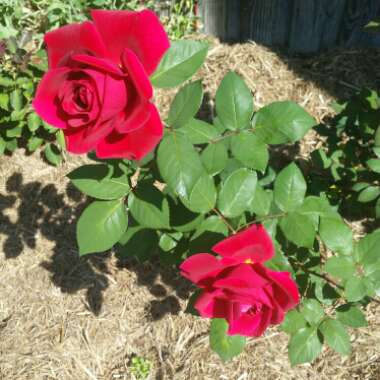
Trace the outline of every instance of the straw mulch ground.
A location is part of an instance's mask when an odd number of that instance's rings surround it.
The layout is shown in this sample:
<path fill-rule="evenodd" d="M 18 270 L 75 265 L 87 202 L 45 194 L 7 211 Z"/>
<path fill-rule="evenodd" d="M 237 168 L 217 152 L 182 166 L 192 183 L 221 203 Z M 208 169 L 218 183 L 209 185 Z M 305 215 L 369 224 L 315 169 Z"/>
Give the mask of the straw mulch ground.
<path fill-rule="evenodd" d="M 0 243 L 3 252 L 0 257 L 0 379 L 21 380 L 62 379 L 66 380 L 103 379 L 133 379 L 128 368 L 132 355 L 141 355 L 154 363 L 150 379 L 213 380 L 340 379 L 380 380 L 380 318 L 374 305 L 367 312 L 370 327 L 352 333 L 353 354 L 344 359 L 327 349 L 315 363 L 291 368 L 287 358 L 287 337 L 276 329 L 271 329 L 261 338 L 250 341 L 243 355 L 225 365 L 208 348 L 208 322 L 184 314 L 185 300 L 189 291 L 188 284 L 178 278 L 177 274 L 157 265 L 140 265 L 118 262 L 109 255 L 99 255 L 79 260 L 75 240 L 75 221 L 87 201 L 68 184 L 65 174 L 82 162 L 83 158 L 67 157 L 67 162 L 57 169 L 46 165 L 37 154 L 27 157 L 21 150 L 11 157 L 0 158 Z M 329 114 L 329 102 L 336 97 L 347 96 L 353 89 L 364 85 L 379 87 L 378 52 L 335 52 L 311 59 L 298 59 L 280 56 L 264 48 L 251 43 L 229 46 L 220 44 L 214 41 L 207 62 L 199 75 L 204 77 L 205 88 L 212 100 L 218 82 L 228 70 L 233 69 L 245 77 L 254 94 L 257 108 L 274 100 L 289 99 L 299 102 L 319 120 Z M 302 144 L 300 153 L 306 156 L 319 142 L 313 132 Z M 157 101 L 165 114 L 172 94 L 158 92 Z"/>

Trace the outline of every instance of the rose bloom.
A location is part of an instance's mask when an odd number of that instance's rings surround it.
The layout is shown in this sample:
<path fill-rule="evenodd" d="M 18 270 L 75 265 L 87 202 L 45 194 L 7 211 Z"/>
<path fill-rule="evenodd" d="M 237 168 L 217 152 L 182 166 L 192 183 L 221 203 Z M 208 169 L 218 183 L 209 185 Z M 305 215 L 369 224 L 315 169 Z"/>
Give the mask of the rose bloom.
<path fill-rule="evenodd" d="M 98 158 L 117 158 L 140 159 L 153 150 L 162 137 L 163 127 L 157 110 L 151 101 L 153 94 L 152 86 L 149 79 L 169 45 L 168 37 L 155 14 L 147 9 L 140 12 L 93 10 L 91 14 L 93 20 L 77 24 L 71 24 L 47 33 L 44 39 L 47 46 L 49 69 L 39 84 L 33 104 L 34 108 L 41 118 L 52 125 L 63 130 L 68 151 L 79 154 L 95 150 Z"/>
<path fill-rule="evenodd" d="M 272 258 L 274 254 L 274 247 L 270 237 L 262 225 L 252 225 L 247 229 L 224 240 L 215 245 L 212 250 L 221 256 L 221 260 L 209 253 L 199 253 L 188 258 L 180 266 L 181 274 L 202 289 L 200 296 L 196 300 L 194 307 L 202 317 L 213 318 L 224 318 L 229 324 L 228 335 L 238 334 L 244 336 L 261 336 L 269 325 L 278 324 L 282 322 L 287 311 L 299 304 L 299 294 L 296 283 L 292 279 L 289 272 L 280 272 L 269 270 L 262 263 Z"/>

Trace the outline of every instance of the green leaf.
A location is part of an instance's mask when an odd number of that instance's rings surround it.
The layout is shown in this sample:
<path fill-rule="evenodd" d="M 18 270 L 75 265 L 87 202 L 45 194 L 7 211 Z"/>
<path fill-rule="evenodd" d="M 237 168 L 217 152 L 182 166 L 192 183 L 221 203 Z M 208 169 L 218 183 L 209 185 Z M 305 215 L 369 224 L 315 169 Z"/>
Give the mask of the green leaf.
<path fill-rule="evenodd" d="M 306 190 L 306 183 L 301 171 L 296 164 L 292 163 L 280 172 L 277 177 L 274 184 L 274 199 L 278 207 L 283 211 L 291 211 L 295 209 L 302 204 L 305 196 Z"/>
<path fill-rule="evenodd" d="M 327 247 L 334 252 L 345 254 L 349 254 L 352 250 L 353 246 L 353 238 L 351 229 L 346 225 L 338 213 L 333 214 L 333 213 L 327 216 L 321 216 L 320 221 L 319 233 L 322 240 Z"/>
<path fill-rule="evenodd" d="M 160 144 L 157 155 L 157 162 L 160 173 L 165 182 L 177 193 L 181 196 L 185 197 L 189 197 L 192 190 L 195 184 L 204 173 L 204 169 L 199 156 L 195 150 L 192 144 L 188 141 L 186 137 L 175 133 L 171 133 L 164 137 Z"/>
<path fill-rule="evenodd" d="M 206 219 L 197 227 L 196 231 L 192 237 L 192 239 L 195 239 L 200 236 L 205 232 L 207 231 L 226 236 L 228 235 L 228 229 L 226 225 L 220 217 L 215 215 L 211 215 L 213 216 L 210 216 Z"/>
<path fill-rule="evenodd" d="M 375 147 L 372 149 L 376 156 L 380 158 L 380 147 Z"/>
<path fill-rule="evenodd" d="M 311 327 L 307 327 L 299 330 L 291 337 L 288 348 L 289 355 L 290 361 L 292 366 L 299 364 L 311 362 L 319 355 L 322 349 L 322 345 L 321 340 L 316 329 Z"/>
<path fill-rule="evenodd" d="M 286 238 L 300 247 L 312 248 L 314 242 L 316 233 L 315 226 L 312 219 L 307 215 L 294 211 L 296 212 L 291 212 L 282 218 L 281 219 L 279 224 Z"/>
<path fill-rule="evenodd" d="M 254 196 L 257 182 L 257 174 L 247 169 L 243 168 L 235 171 L 225 180 L 220 191 L 218 201 L 218 207 L 223 215 L 229 218 L 236 217 L 238 216 L 247 210 Z"/>
<path fill-rule="evenodd" d="M 325 314 L 323 308 L 319 302 L 317 300 L 313 299 L 306 299 L 303 303 L 301 313 L 307 322 L 308 322 L 312 325 L 314 325 L 318 324 Z"/>
<path fill-rule="evenodd" d="M 79 251 L 80 255 L 105 251 L 109 249 L 118 242 L 127 229 L 128 219 L 125 207 L 123 202 L 119 200 L 113 200 L 109 201 L 96 201 L 91 204 L 84 210 L 79 219 L 77 225 L 77 239 L 79 247 Z"/>
<path fill-rule="evenodd" d="M 275 271 L 281 272 L 285 272 L 293 273 L 293 269 L 284 253 L 282 251 L 281 246 L 276 242 L 278 241 L 274 241 L 275 247 L 275 256 L 273 257 L 269 260 L 265 262 L 265 266 Z"/>
<path fill-rule="evenodd" d="M 1 157 L 4 153 L 6 148 L 6 142 L 0 135 L 0 155 Z"/>
<path fill-rule="evenodd" d="M 23 129 L 23 125 L 21 124 L 20 124 L 15 127 L 10 129 L 7 129 L 6 132 L 6 137 L 11 138 L 17 137 L 21 137 Z"/>
<path fill-rule="evenodd" d="M 359 301 L 364 297 L 366 296 L 367 292 L 367 288 L 365 283 L 363 279 L 358 277 L 353 276 L 346 282 L 345 287 L 345 294 L 347 301 L 351 302 L 355 302 Z"/>
<path fill-rule="evenodd" d="M 141 263 L 146 261 L 151 258 L 151 257 L 155 251 L 156 253 L 159 242 L 159 239 L 156 231 L 149 229 L 145 229 L 140 226 L 136 226 L 132 227 L 129 227 L 125 234 L 121 238 L 117 247 L 117 251 L 118 257 L 134 257 Z"/>
<path fill-rule="evenodd" d="M 18 147 L 17 140 L 18 139 L 14 139 L 6 141 L 6 150 L 10 152 L 14 152 L 17 148 Z"/>
<path fill-rule="evenodd" d="M 44 152 L 46 159 L 52 164 L 56 166 L 60 164 L 62 162 L 62 158 L 61 153 L 56 145 L 55 145 L 51 143 L 47 143 L 45 147 Z"/>
<path fill-rule="evenodd" d="M 201 155 L 201 159 L 204 166 L 206 170 L 209 174 L 213 176 L 219 173 L 226 167 L 228 159 L 228 153 L 227 149 L 223 143 L 219 142 L 220 143 L 209 144 L 204 150 Z"/>
<path fill-rule="evenodd" d="M 200 68 L 206 57 L 208 48 L 208 44 L 204 42 L 187 40 L 180 40 L 172 42 L 170 47 L 165 54 L 156 70 L 150 78 L 153 85 L 159 88 L 167 88 L 174 87 L 179 85 L 188 79 Z"/>
<path fill-rule="evenodd" d="M 329 318 L 321 323 L 320 329 L 328 345 L 337 352 L 343 355 L 348 355 L 351 351 L 351 347 L 350 338 L 344 325 L 343 325 L 337 320 Z"/>
<path fill-rule="evenodd" d="M 0 96 L 0 108 L 7 111 L 9 110 L 9 95 L 5 93 L 1 93 Z"/>
<path fill-rule="evenodd" d="M 376 130 L 374 138 L 375 144 L 376 147 L 380 147 L 380 126 L 378 126 Z"/>
<path fill-rule="evenodd" d="M 36 137 L 31 137 L 28 141 L 27 143 L 27 147 L 28 151 L 32 152 L 36 150 L 37 148 L 41 146 L 44 141 L 42 138 Z"/>
<path fill-rule="evenodd" d="M 110 200 L 124 197 L 130 190 L 128 179 L 126 175 L 123 172 L 116 176 L 109 177 L 109 166 L 102 164 L 92 164 L 90 165 L 84 165 L 74 170 L 67 175 L 75 187 L 85 194 L 98 199 Z"/>
<path fill-rule="evenodd" d="M 218 354 L 223 361 L 227 361 L 238 355 L 243 351 L 245 344 L 245 338 L 241 336 L 237 335 L 231 336 L 227 335 L 228 323 L 223 319 L 212 319 L 210 330 L 210 345 L 212 350 Z"/>
<path fill-rule="evenodd" d="M 228 176 L 238 169 L 243 168 L 245 168 L 243 164 L 239 161 L 233 158 L 229 158 L 226 165 L 225 169 L 219 174 L 220 178 L 222 181 L 223 183 L 228 177 Z"/>
<path fill-rule="evenodd" d="M 21 90 L 17 89 L 14 89 L 10 94 L 10 103 L 13 110 L 17 111 L 21 111 L 23 107 L 23 96 Z"/>
<path fill-rule="evenodd" d="M 139 183 L 137 190 L 129 195 L 128 200 L 128 207 L 134 219 L 141 225 L 145 227 L 154 229 L 169 228 L 170 224 L 169 217 L 169 209 L 168 202 L 160 191 L 154 187 L 151 181 L 143 181 Z"/>
<path fill-rule="evenodd" d="M 223 79 L 216 93 L 215 100 L 216 112 L 221 123 L 226 127 L 231 130 L 246 128 L 249 124 L 253 113 L 253 99 L 249 89 L 242 78 L 234 72 L 229 72 Z"/>
<path fill-rule="evenodd" d="M 336 291 L 336 289 L 323 279 L 318 276 L 314 275 L 311 275 L 310 277 L 314 286 L 314 290 L 315 296 L 320 302 L 326 305 L 331 305 L 337 301 L 337 299 L 341 298 L 340 294 Z"/>
<path fill-rule="evenodd" d="M 159 242 L 159 246 L 163 251 L 168 252 L 175 248 L 180 240 L 182 238 L 183 234 L 179 232 L 174 232 L 176 233 L 165 233 L 161 235 Z"/>
<path fill-rule="evenodd" d="M 0 86 L 5 87 L 9 87 L 14 86 L 15 82 L 10 78 L 5 76 L 0 76 Z"/>
<path fill-rule="evenodd" d="M 380 194 L 380 188 L 377 186 L 369 186 L 360 192 L 360 193 L 358 197 L 358 201 L 364 203 L 370 202 L 377 198 Z"/>
<path fill-rule="evenodd" d="M 375 205 L 375 214 L 377 219 L 379 219 L 380 217 L 380 198 L 378 198 Z"/>
<path fill-rule="evenodd" d="M 369 183 L 361 182 L 357 182 L 359 183 L 355 183 L 352 187 L 352 190 L 356 192 L 360 192 L 362 190 L 366 188 L 371 185 Z"/>
<path fill-rule="evenodd" d="M 196 182 L 192 190 L 189 199 L 182 197 L 181 196 L 181 200 L 188 209 L 194 212 L 205 214 L 214 208 L 215 206 L 217 194 L 213 178 L 205 174 Z"/>
<path fill-rule="evenodd" d="M 232 137 L 231 142 L 231 150 L 234 157 L 240 161 L 249 168 L 257 170 L 264 172 L 267 166 L 269 158 L 269 154 L 267 145 L 261 141 L 258 137 L 251 132 L 247 131 L 242 131 L 237 135 Z"/>
<path fill-rule="evenodd" d="M 368 167 L 373 171 L 377 173 L 380 173 L 380 159 L 371 159 L 367 161 L 367 163 Z"/>
<path fill-rule="evenodd" d="M 27 118 L 28 129 L 32 132 L 36 131 L 42 124 L 41 120 L 37 114 L 33 112 L 31 114 L 30 112 Z"/>
<path fill-rule="evenodd" d="M 193 144 L 203 144 L 208 143 L 214 139 L 218 136 L 218 132 L 214 126 L 208 123 L 201 120 L 195 119 L 193 118 L 187 123 L 178 130 L 184 133 L 189 140 Z"/>
<path fill-rule="evenodd" d="M 273 197 L 273 192 L 270 190 L 264 190 L 260 184 L 258 183 L 256 187 L 254 196 L 250 204 L 249 209 L 250 211 L 258 216 L 264 216 L 269 214 L 272 201 Z"/>
<path fill-rule="evenodd" d="M 380 262 L 380 256 L 379 252 L 380 242 L 380 228 L 362 238 L 359 242 L 355 244 L 355 254 L 359 262 L 363 264 L 365 268 L 377 262 Z"/>
<path fill-rule="evenodd" d="M 284 320 L 280 326 L 281 330 L 287 333 L 292 335 L 296 333 L 301 329 L 307 327 L 307 325 L 306 321 L 303 316 L 299 311 L 295 310 L 290 310 L 286 315 Z"/>
<path fill-rule="evenodd" d="M 361 310 L 356 306 L 352 304 L 347 304 L 339 306 L 336 310 L 336 315 L 338 320 L 342 323 L 348 326 L 356 328 L 360 327 L 364 327 L 368 325 L 365 316 Z"/>
<path fill-rule="evenodd" d="M 325 271 L 334 277 L 342 279 L 349 279 L 353 276 L 356 271 L 355 264 L 351 258 L 352 257 L 330 257 L 325 264 Z"/>
<path fill-rule="evenodd" d="M 216 116 L 213 120 L 213 124 L 217 130 L 219 134 L 223 134 L 227 129 L 226 125 L 225 127 L 224 125 L 218 117 Z"/>
<path fill-rule="evenodd" d="M 167 197 L 169 204 L 170 214 L 169 218 L 171 227 L 175 230 L 181 232 L 190 232 L 196 229 L 204 220 L 204 216 L 196 213 L 192 212 L 184 206 L 182 202 L 178 198 L 172 199 L 171 197 Z"/>
<path fill-rule="evenodd" d="M 202 102 L 203 94 L 201 81 L 200 80 L 190 83 L 181 88 L 176 95 L 171 105 L 169 112 L 168 120 L 168 124 L 173 127 L 178 128 L 185 125 L 191 120 L 198 111 Z"/>
<path fill-rule="evenodd" d="M 315 119 L 306 112 L 302 107 L 295 103 L 290 101 L 282 101 L 278 102 L 274 102 L 260 109 L 256 114 L 254 120 L 256 134 L 267 144 L 281 144 L 295 142 L 301 139 L 316 123 Z"/>
<path fill-rule="evenodd" d="M 64 131 L 60 129 L 55 133 L 56 140 L 62 151 L 66 149 L 66 144 L 65 137 L 63 132 Z"/>

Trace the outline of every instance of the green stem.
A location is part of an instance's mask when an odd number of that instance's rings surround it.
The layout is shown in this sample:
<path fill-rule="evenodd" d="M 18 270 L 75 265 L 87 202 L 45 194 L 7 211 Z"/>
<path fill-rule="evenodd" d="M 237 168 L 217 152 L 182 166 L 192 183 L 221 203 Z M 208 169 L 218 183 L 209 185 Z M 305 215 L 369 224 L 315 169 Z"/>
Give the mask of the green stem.
<path fill-rule="evenodd" d="M 211 210 L 216 213 L 221 219 L 222 221 L 232 233 L 232 234 L 236 234 L 237 231 L 235 230 L 227 220 L 218 209 L 214 208 Z"/>
<path fill-rule="evenodd" d="M 278 213 L 280 214 L 276 214 L 264 216 L 263 217 L 257 218 L 239 227 L 237 231 L 239 231 L 253 224 L 260 223 L 266 220 L 275 219 L 276 219 L 280 217 L 286 216 L 287 213 Z"/>
<path fill-rule="evenodd" d="M 240 129 L 229 132 L 212 140 L 210 140 L 210 144 L 217 143 L 222 140 L 226 138 L 228 138 L 232 136 L 237 135 L 242 132 L 245 131 L 249 131 L 253 132 L 256 130 L 253 128 L 250 128 L 246 129 Z"/>

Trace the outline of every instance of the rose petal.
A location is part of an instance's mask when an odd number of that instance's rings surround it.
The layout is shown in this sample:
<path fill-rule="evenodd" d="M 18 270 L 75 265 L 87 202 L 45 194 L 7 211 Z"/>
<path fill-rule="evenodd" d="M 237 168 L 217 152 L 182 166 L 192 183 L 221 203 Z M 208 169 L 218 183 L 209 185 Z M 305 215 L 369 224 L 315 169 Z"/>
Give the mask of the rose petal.
<path fill-rule="evenodd" d="M 120 134 L 115 131 L 99 142 L 96 148 L 96 153 L 99 158 L 123 158 L 140 160 L 151 151 L 152 151 L 162 138 L 163 128 L 158 112 L 154 105 L 150 104 L 150 117 L 143 127 L 130 133 L 124 134 Z"/>
<path fill-rule="evenodd" d="M 261 315 L 260 322 L 256 329 L 253 332 L 252 336 L 257 337 L 261 336 L 264 332 L 269 326 L 271 321 L 273 311 L 271 309 L 267 308 L 264 307 L 262 312 L 260 313 Z"/>
<path fill-rule="evenodd" d="M 75 54 L 71 56 L 71 59 L 77 62 L 79 62 L 100 70 L 104 71 L 105 73 L 112 74 L 118 77 L 124 77 L 127 75 L 126 74 L 122 72 L 120 68 L 112 62 L 106 59 L 101 58 L 88 55 L 84 54 Z"/>
<path fill-rule="evenodd" d="M 253 316 L 246 313 L 244 313 L 237 319 L 233 321 L 229 322 L 229 328 L 227 332 L 228 335 L 236 335 L 236 334 L 249 337 L 254 335 L 257 329 L 260 325 L 261 319 L 261 314 L 259 313 Z"/>
<path fill-rule="evenodd" d="M 45 34 L 44 40 L 47 45 L 49 68 L 56 68 L 63 59 L 74 53 L 87 53 L 89 52 L 97 56 L 102 57 L 106 56 L 107 51 L 103 41 L 99 33 L 92 22 L 86 22 L 79 24 L 70 24 L 49 32 Z"/>
<path fill-rule="evenodd" d="M 284 320 L 285 314 L 284 312 L 279 305 L 276 305 L 272 310 L 272 314 L 270 323 L 273 324 L 280 324 Z"/>
<path fill-rule="evenodd" d="M 144 98 L 148 100 L 152 98 L 153 94 L 153 89 L 146 72 L 143 66 L 136 55 L 132 50 L 128 49 L 124 49 L 122 57 L 122 63 L 130 77 L 139 95 Z"/>
<path fill-rule="evenodd" d="M 198 297 L 194 304 L 194 308 L 199 312 L 200 316 L 207 318 L 223 318 L 227 315 L 227 311 L 228 305 L 223 302 L 224 301 L 219 301 L 216 297 L 220 292 L 219 290 L 211 292 L 203 291 Z"/>
<path fill-rule="evenodd" d="M 296 283 L 292 279 L 289 272 L 277 272 L 268 270 L 269 275 L 274 283 L 273 288 L 274 294 L 274 298 L 284 311 L 286 311 L 296 306 L 299 302 L 299 292 Z"/>
<path fill-rule="evenodd" d="M 234 235 L 220 242 L 211 248 L 212 250 L 220 255 L 237 261 L 238 262 L 244 262 L 249 260 L 250 262 L 259 263 L 264 262 L 272 258 L 274 254 L 274 247 L 270 237 L 263 226 L 259 224 L 251 226 L 245 230 Z"/>
<path fill-rule="evenodd" d="M 148 75 L 152 74 L 160 61 L 162 56 L 169 47 L 169 41 L 167 35 L 158 18 L 151 10 L 144 10 L 140 12 L 114 11 L 102 10 L 92 10 L 91 15 L 106 45 L 109 52 L 109 56 L 116 64 L 120 63 L 122 53 L 125 48 L 130 49 L 135 53 L 145 69 Z"/>
<path fill-rule="evenodd" d="M 101 98 L 100 105 L 101 103 L 101 111 L 99 117 L 102 121 L 112 118 L 116 118 L 127 105 L 128 108 L 127 99 L 127 92 L 126 85 L 124 79 L 116 78 L 110 75 L 105 75 L 104 85 L 104 89 L 102 94 L 98 91 Z"/>
<path fill-rule="evenodd" d="M 241 288 L 245 287 L 250 289 L 257 288 L 261 288 L 269 284 L 269 281 L 264 277 L 259 274 L 253 269 L 251 265 L 245 264 L 240 264 L 229 268 L 227 272 L 223 271 L 218 277 L 218 279 L 215 283 L 215 287 L 219 283 L 226 287 L 229 285 L 236 288 L 240 284 Z"/>
<path fill-rule="evenodd" d="M 70 152 L 76 154 L 81 154 L 86 153 L 90 151 L 95 148 L 94 144 L 92 145 L 88 142 L 87 135 L 87 127 L 85 126 L 81 128 L 71 128 L 65 131 L 64 136 L 65 134 L 66 149 Z"/>
<path fill-rule="evenodd" d="M 32 104 L 34 109 L 41 118 L 48 123 L 57 128 L 64 129 L 66 128 L 66 120 L 60 117 L 57 101 L 57 96 L 61 86 L 62 86 L 69 71 L 67 68 L 59 68 L 57 69 L 49 70 L 43 77 L 39 84 Z"/>
<path fill-rule="evenodd" d="M 214 256 L 210 254 L 204 253 L 200 253 L 189 257 L 180 265 L 181 275 L 185 277 L 191 281 L 196 284 L 202 280 L 208 277 L 213 276 L 223 269 L 221 265 L 219 260 Z"/>
<path fill-rule="evenodd" d="M 138 99 L 138 101 L 131 104 L 128 101 L 128 106 L 126 111 L 120 115 L 120 117 L 115 127 L 116 131 L 122 134 L 130 133 L 139 129 L 147 123 L 150 118 L 151 109 L 151 103 L 148 102 L 142 99 Z"/>
<path fill-rule="evenodd" d="M 151 103 L 145 98 L 140 96 L 131 80 L 126 80 L 128 99 L 128 104 L 126 108 L 115 125 L 116 131 L 122 134 L 129 133 L 136 130 L 140 128 L 149 120 L 151 111 Z"/>

